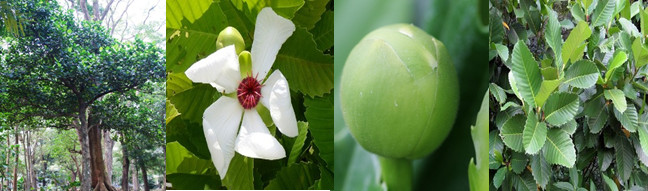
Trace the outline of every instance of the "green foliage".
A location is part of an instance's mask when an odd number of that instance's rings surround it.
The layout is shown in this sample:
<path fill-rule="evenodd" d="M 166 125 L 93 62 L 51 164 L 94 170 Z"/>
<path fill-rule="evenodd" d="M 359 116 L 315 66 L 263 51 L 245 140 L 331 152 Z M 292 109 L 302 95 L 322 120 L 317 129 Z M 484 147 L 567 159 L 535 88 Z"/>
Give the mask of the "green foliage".
<path fill-rule="evenodd" d="M 644 1 L 592 0 L 571 1 L 491 2 L 490 8 L 491 18 L 500 20 L 509 27 L 501 26 L 505 32 L 498 44 L 507 50 L 497 50 L 497 46 L 492 46 L 491 51 L 496 51 L 491 60 L 490 143 L 489 162 L 492 190 L 628 190 L 645 188 L 648 184 L 645 180 L 648 161 L 648 132 L 647 123 L 648 89 L 645 85 L 647 77 L 646 34 L 648 27 L 643 27 L 648 17 L 643 16 L 648 3 Z M 534 8 L 540 7 L 540 26 L 535 26 L 531 20 L 534 15 L 527 15 L 529 3 Z M 526 22 L 521 29 L 534 32 L 520 37 L 515 28 L 521 22 Z M 498 53 L 513 50 L 512 57 Z M 497 33 L 502 28 L 489 30 Z"/>
<path fill-rule="evenodd" d="M 188 2 L 173 0 L 167 2 L 167 38 L 168 58 L 166 66 L 167 78 L 166 94 L 167 160 L 174 159 L 173 171 L 166 170 L 170 189 L 321 189 L 334 187 L 332 182 L 334 164 L 333 145 L 333 55 L 333 2 L 328 0 L 305 1 L 301 0 L 278 1 L 262 0 L 245 1 L 241 0 L 197 1 Z M 272 122 L 268 109 L 261 107 L 256 108 L 272 134 L 286 150 L 286 157 L 278 160 L 269 160 L 249 158 L 236 153 L 230 164 L 227 174 L 222 181 L 212 162 L 203 130 L 203 115 L 206 108 L 224 95 L 209 84 L 192 83 L 184 73 L 191 65 L 216 51 L 216 41 L 220 32 L 229 25 L 238 30 L 243 38 L 246 50 L 250 51 L 254 38 L 256 16 L 264 7 L 272 7 L 277 14 L 289 19 L 296 25 L 296 29 L 283 45 L 279 51 L 272 69 L 280 71 L 288 81 L 293 108 L 298 121 L 298 136 L 291 138 L 283 135 Z"/>

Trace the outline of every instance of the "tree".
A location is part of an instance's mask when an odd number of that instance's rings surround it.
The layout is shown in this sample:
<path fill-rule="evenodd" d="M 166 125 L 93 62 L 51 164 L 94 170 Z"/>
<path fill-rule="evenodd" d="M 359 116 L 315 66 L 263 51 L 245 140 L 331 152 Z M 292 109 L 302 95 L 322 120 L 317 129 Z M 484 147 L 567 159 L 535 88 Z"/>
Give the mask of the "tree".
<path fill-rule="evenodd" d="M 68 13 L 64 13 L 55 1 L 18 1 L 18 8 L 24 18 L 31 18 L 24 25 L 25 37 L 10 40 L 6 60 L 2 67 L 7 69 L 0 76 L 7 82 L 3 90 L 9 95 L 5 101 L 16 103 L 16 107 L 30 108 L 23 116 L 40 116 L 45 118 L 64 117 L 73 119 L 71 124 L 78 132 L 82 158 L 82 173 L 81 190 L 88 190 L 94 188 L 103 190 L 112 189 L 105 177 L 105 168 L 101 154 L 100 131 L 93 130 L 88 123 L 88 114 L 93 103 L 104 95 L 114 92 L 121 92 L 136 88 L 148 81 L 159 81 L 163 79 L 164 55 L 163 51 L 152 44 L 137 40 L 127 43 L 121 43 L 110 37 L 107 31 L 96 22 L 77 21 Z M 17 111 L 17 108 L 1 108 L 7 111 Z M 98 149 L 99 155 L 93 157 L 93 153 Z M 94 172 L 91 176 L 90 171 Z"/>

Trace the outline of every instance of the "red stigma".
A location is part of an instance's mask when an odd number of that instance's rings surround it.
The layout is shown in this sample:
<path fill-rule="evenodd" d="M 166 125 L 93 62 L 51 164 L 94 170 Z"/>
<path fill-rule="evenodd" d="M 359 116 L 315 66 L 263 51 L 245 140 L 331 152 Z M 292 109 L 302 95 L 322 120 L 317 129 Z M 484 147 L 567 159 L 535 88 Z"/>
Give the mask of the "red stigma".
<path fill-rule="evenodd" d="M 245 109 L 249 109 L 253 108 L 258 104 L 259 100 L 261 97 L 261 84 L 257 81 L 255 77 L 248 75 L 248 77 L 244 78 L 240 83 L 237 90 L 237 96 L 238 100 L 243 107 Z"/>

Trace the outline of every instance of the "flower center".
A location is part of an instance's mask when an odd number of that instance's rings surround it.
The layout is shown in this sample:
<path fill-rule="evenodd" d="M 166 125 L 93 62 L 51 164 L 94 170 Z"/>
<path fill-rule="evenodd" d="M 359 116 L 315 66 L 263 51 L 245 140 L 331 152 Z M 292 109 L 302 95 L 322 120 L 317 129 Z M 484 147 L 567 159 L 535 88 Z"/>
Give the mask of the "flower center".
<path fill-rule="evenodd" d="M 238 100 L 243 107 L 245 109 L 249 109 L 253 108 L 257 105 L 259 100 L 261 97 L 261 84 L 257 81 L 255 77 L 249 76 L 245 78 L 244 78 L 239 85 L 237 91 L 237 96 Z"/>

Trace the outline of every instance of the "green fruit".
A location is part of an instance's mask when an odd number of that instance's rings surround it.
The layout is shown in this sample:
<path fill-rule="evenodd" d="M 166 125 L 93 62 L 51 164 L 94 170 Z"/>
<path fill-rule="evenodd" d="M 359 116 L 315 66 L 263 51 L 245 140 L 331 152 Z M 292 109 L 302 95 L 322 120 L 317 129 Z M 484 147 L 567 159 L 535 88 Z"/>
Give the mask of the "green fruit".
<path fill-rule="evenodd" d="M 241 53 L 245 48 L 245 44 L 243 38 L 239 32 L 238 30 L 233 27 L 227 27 L 221 31 L 218 36 L 216 43 L 216 48 L 219 49 L 226 47 L 230 45 L 235 45 L 235 48 L 237 55 Z"/>
<path fill-rule="evenodd" d="M 439 41 L 415 26 L 404 24 L 397 24 L 380 28 L 368 34 L 352 50 L 345 64 L 341 79 L 341 103 L 343 116 L 353 136 L 366 150 L 385 157 L 414 159 L 423 157 L 436 149 L 443 141 L 451 129 L 456 116 L 458 104 L 458 83 L 455 69 L 444 45 Z"/>

